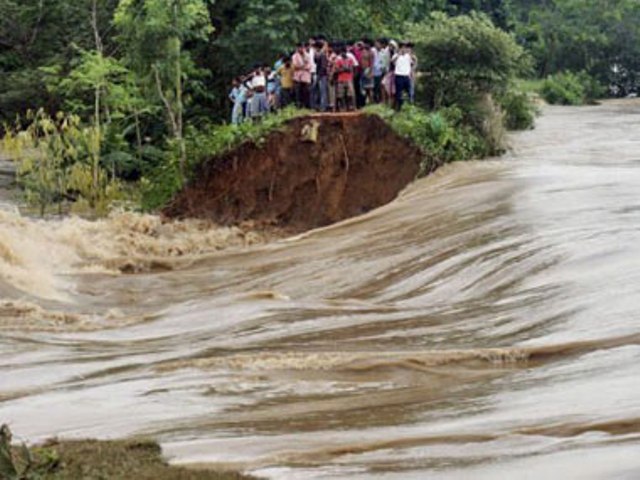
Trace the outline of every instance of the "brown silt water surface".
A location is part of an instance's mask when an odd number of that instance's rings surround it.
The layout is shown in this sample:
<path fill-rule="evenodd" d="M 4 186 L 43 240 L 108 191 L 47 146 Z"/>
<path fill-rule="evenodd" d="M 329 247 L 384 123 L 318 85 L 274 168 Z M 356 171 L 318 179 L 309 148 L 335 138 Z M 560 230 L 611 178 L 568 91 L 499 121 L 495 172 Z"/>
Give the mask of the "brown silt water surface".
<path fill-rule="evenodd" d="M 0 210 L 0 423 L 8 422 L 16 434 L 32 442 L 56 435 L 65 438 L 118 438 L 143 434 L 158 439 L 173 463 L 239 469 L 273 479 L 333 478 L 436 479 L 552 478 L 575 479 L 640 478 L 640 102 L 627 101 L 582 108 L 546 108 L 536 130 L 512 136 L 513 153 L 500 160 L 452 164 L 411 185 L 392 203 L 351 220 L 276 242 L 239 228 L 212 228 L 200 220 L 164 224 L 157 217 L 120 214 L 98 222 L 78 220 L 38 221 Z"/>

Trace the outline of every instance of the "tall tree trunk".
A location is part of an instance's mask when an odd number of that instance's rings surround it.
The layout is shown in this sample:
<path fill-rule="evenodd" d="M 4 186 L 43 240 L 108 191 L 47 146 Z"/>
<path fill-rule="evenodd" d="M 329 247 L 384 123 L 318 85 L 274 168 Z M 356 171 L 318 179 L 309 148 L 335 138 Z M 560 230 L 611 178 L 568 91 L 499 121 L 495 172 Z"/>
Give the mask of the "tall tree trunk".
<path fill-rule="evenodd" d="M 91 139 L 92 161 L 91 169 L 92 181 L 92 191 L 89 199 L 91 208 L 96 208 L 99 186 L 99 171 L 100 161 L 101 139 L 102 135 L 101 128 L 101 84 L 96 84 L 95 89 L 94 118 L 94 127 L 93 138 Z M 98 0 L 93 0 L 92 4 L 91 21 L 96 46 L 96 50 L 101 57 L 103 54 L 103 45 L 98 26 Z"/>
<path fill-rule="evenodd" d="M 136 106 L 133 113 L 135 125 L 137 149 L 138 160 L 142 162 L 142 136 L 140 124 L 140 115 Z"/>
<path fill-rule="evenodd" d="M 92 191 L 90 197 L 90 204 L 91 208 L 95 208 L 98 194 L 99 182 L 100 147 L 101 143 L 101 121 L 100 117 L 101 99 L 101 95 L 100 86 L 96 86 L 95 92 L 94 117 L 94 127 L 93 138 L 91 139 L 92 161 L 91 169 L 92 177 Z"/>
<path fill-rule="evenodd" d="M 173 7 L 173 12 L 174 28 L 176 33 L 175 42 L 175 71 L 176 119 L 176 138 L 179 148 L 179 159 L 180 173 L 183 181 L 185 180 L 186 160 L 186 147 L 183 134 L 184 133 L 183 124 L 183 97 L 182 74 L 182 67 L 181 63 L 182 55 L 182 42 L 178 32 L 178 19 L 180 6 L 180 0 L 174 0 Z"/>

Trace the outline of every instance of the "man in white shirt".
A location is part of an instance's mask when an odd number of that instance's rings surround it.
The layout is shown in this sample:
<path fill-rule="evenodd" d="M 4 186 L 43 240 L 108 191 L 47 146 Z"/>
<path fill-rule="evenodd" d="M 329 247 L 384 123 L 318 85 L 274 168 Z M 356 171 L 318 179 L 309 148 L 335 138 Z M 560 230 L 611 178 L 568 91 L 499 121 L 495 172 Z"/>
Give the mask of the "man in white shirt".
<path fill-rule="evenodd" d="M 316 49 L 315 47 L 316 39 L 312 36 L 309 41 L 308 46 L 307 55 L 310 66 L 311 77 L 310 92 L 310 108 L 315 109 L 317 105 L 318 101 L 317 76 L 316 53 Z"/>
<path fill-rule="evenodd" d="M 267 78 L 263 68 L 258 67 L 254 72 L 251 82 L 251 87 L 254 93 L 253 95 L 251 113 L 254 118 L 260 117 L 268 113 L 270 109 L 267 94 Z"/>
<path fill-rule="evenodd" d="M 403 95 L 406 91 L 407 96 L 411 99 L 411 78 L 413 67 L 413 61 L 412 56 L 405 43 L 400 45 L 400 51 L 396 54 L 392 60 L 395 66 L 396 108 L 401 109 L 403 102 Z"/>

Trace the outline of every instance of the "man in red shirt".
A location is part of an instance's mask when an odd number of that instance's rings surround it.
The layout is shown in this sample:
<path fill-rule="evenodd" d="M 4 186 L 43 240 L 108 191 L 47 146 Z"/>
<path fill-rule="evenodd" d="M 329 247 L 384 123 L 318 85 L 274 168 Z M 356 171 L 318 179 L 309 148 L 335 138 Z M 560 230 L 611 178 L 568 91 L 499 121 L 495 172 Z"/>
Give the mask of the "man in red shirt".
<path fill-rule="evenodd" d="M 343 105 L 346 110 L 353 110 L 355 102 L 354 81 L 354 74 L 355 64 L 351 58 L 347 55 L 346 49 L 342 48 L 334 65 L 334 70 L 336 77 L 338 110 L 340 110 L 340 106 Z"/>

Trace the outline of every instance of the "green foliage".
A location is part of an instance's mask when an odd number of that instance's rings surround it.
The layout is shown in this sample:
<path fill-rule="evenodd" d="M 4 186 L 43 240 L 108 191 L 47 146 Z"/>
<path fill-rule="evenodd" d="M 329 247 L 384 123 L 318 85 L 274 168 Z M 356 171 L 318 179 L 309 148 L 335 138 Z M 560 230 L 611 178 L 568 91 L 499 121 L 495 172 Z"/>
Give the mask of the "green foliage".
<path fill-rule="evenodd" d="M 120 40 L 127 53 L 125 60 L 138 75 L 141 80 L 146 81 L 147 89 L 153 91 L 154 84 L 158 102 L 163 105 L 168 128 L 179 149 L 179 159 L 180 175 L 184 177 L 186 170 L 186 149 L 184 141 L 184 127 L 185 105 L 190 98 L 185 93 L 190 80 L 203 72 L 196 67 L 190 52 L 185 46 L 186 42 L 206 41 L 213 30 L 206 0 L 121 0 L 114 17 L 114 23 L 120 31 Z"/>
<path fill-rule="evenodd" d="M 270 133 L 280 128 L 289 120 L 310 113 L 309 111 L 299 110 L 291 106 L 272 115 L 267 116 L 258 122 L 247 121 L 239 125 L 209 125 L 199 129 L 190 128 L 187 133 L 187 145 L 191 167 L 198 165 L 201 161 L 222 155 L 232 150 L 244 142 L 252 142 L 258 144 Z"/>
<path fill-rule="evenodd" d="M 154 211 L 166 205 L 183 186 L 182 176 L 180 174 L 179 163 L 174 155 L 167 155 L 166 159 L 140 180 L 141 207 L 143 211 Z"/>
<path fill-rule="evenodd" d="M 464 122 L 463 112 L 457 107 L 443 108 L 434 112 L 428 112 L 418 107 L 407 105 L 399 113 L 381 105 L 366 108 L 367 113 L 377 115 L 384 119 L 396 133 L 408 139 L 421 148 L 425 155 L 421 168 L 421 176 L 430 173 L 442 164 L 460 160 L 467 160 L 473 158 L 481 158 L 491 154 L 491 147 L 485 138 L 474 128 Z"/>
<path fill-rule="evenodd" d="M 518 45 L 512 36 L 494 26 L 485 15 L 475 14 L 453 17 L 448 17 L 442 14 L 433 14 L 430 21 L 412 26 L 409 31 L 410 36 L 416 43 L 416 50 L 420 63 L 420 68 L 425 74 L 422 79 L 427 104 L 436 107 L 474 102 L 483 94 L 502 95 L 516 76 L 526 71 L 529 66 L 529 58 L 522 47 Z"/>
<path fill-rule="evenodd" d="M 0 72 L 0 122 L 11 121 L 19 114 L 45 106 L 52 112 L 60 108 L 59 98 L 44 88 L 47 74 L 39 68 L 45 66 L 56 67 L 64 74 L 68 69 L 69 64 L 77 55 L 77 47 L 88 50 L 94 47 L 94 37 L 89 19 L 92 6 L 92 0 L 61 1 L 57 0 L 0 0 Z M 102 0 L 97 3 L 97 25 L 100 31 L 108 30 L 116 0 Z M 112 47 L 111 38 L 107 37 L 104 42 L 106 47 Z"/>
<path fill-rule="evenodd" d="M 636 0 L 615 0 L 604 2 L 598 2 L 591 0 L 559 0 L 540 2 L 531 2 L 527 0 L 513 0 L 514 11 L 517 18 L 516 31 L 521 41 L 532 53 L 535 59 L 537 73 L 542 78 L 564 71 L 578 72 L 584 70 L 603 84 L 613 84 L 621 88 L 624 94 L 635 88 L 640 67 L 640 11 Z"/>
<path fill-rule="evenodd" d="M 247 3 L 246 7 L 242 9 L 243 19 L 230 34 L 222 37 L 218 40 L 218 44 L 233 55 L 231 59 L 236 62 L 236 68 L 241 65 L 244 69 L 255 63 L 272 62 L 281 52 L 291 50 L 298 40 L 298 33 L 301 29 L 304 17 L 297 11 L 296 0 L 254 0 Z"/>
<path fill-rule="evenodd" d="M 543 83 L 540 92 L 543 98 L 550 104 L 571 105 L 582 105 L 590 103 L 601 97 L 603 93 L 603 89 L 596 80 L 591 77 L 585 72 L 574 73 L 570 72 L 563 72 L 558 74 L 549 76 Z"/>
<path fill-rule="evenodd" d="M 219 157 L 238 147 L 241 143 L 250 142 L 258 144 L 270 133 L 281 128 L 287 121 L 310 112 L 290 107 L 272 115 L 264 117 L 259 123 L 248 122 L 238 125 L 222 125 L 210 124 L 198 129 L 191 127 L 187 129 L 185 137 L 187 155 L 188 161 L 187 172 L 193 172 L 201 162 Z M 179 172 L 177 158 L 178 152 L 174 146 L 173 153 L 169 154 L 163 162 L 142 180 L 142 208 L 146 211 L 152 211 L 165 205 L 183 186 Z"/>
<path fill-rule="evenodd" d="M 505 94 L 500 97 L 500 105 L 505 114 L 505 125 L 508 130 L 523 130 L 532 129 L 535 123 L 535 119 L 539 112 L 533 100 L 532 95 L 519 90 L 509 89 Z"/>
<path fill-rule="evenodd" d="M 47 475 L 54 471 L 59 464 L 59 457 L 55 451 L 47 449 L 37 449 L 31 452 L 24 443 L 19 446 L 12 445 L 12 433 L 7 425 L 0 425 L 0 478 L 4 480 L 37 480 L 48 478 Z"/>
<path fill-rule="evenodd" d="M 544 79 L 528 78 L 524 79 L 520 78 L 515 81 L 514 84 L 516 90 L 525 93 L 529 95 L 539 95 Z"/>
<path fill-rule="evenodd" d="M 31 459 L 29 451 L 24 447 L 15 452 L 12 446 L 12 434 L 7 424 L 0 426 L 0 478 L 8 480 L 20 480 L 24 479 L 31 465 Z"/>
<path fill-rule="evenodd" d="M 586 103 L 594 103 L 595 101 L 604 97 L 606 93 L 606 88 L 594 77 L 585 71 L 581 71 L 576 74 L 579 81 L 582 85 L 585 93 Z"/>
<path fill-rule="evenodd" d="M 176 37 L 181 43 L 188 41 L 206 41 L 213 31 L 208 10 L 208 0 L 120 0 L 113 17 L 114 25 L 118 28 L 120 44 L 124 47 L 127 60 L 134 70 L 143 69 L 155 64 L 164 63 L 169 69 L 174 61 Z M 188 54 L 183 60 L 188 61 Z M 146 75 L 152 73 L 147 70 Z"/>
<path fill-rule="evenodd" d="M 43 216 L 49 206 L 57 205 L 60 210 L 64 201 L 72 199 L 83 201 L 94 213 L 102 214 L 106 213 L 112 200 L 120 198 L 121 189 L 118 180 L 109 176 L 100 164 L 96 162 L 95 152 L 100 149 L 101 133 L 96 128 L 84 126 L 78 116 L 61 113 L 52 118 L 41 109 L 36 112 L 29 112 L 25 120 L 29 122 L 27 127 L 23 129 L 19 123 L 13 128 L 7 125 L 3 143 L 4 149 L 18 161 L 18 180 L 25 193 L 27 202 L 37 207 Z"/>

